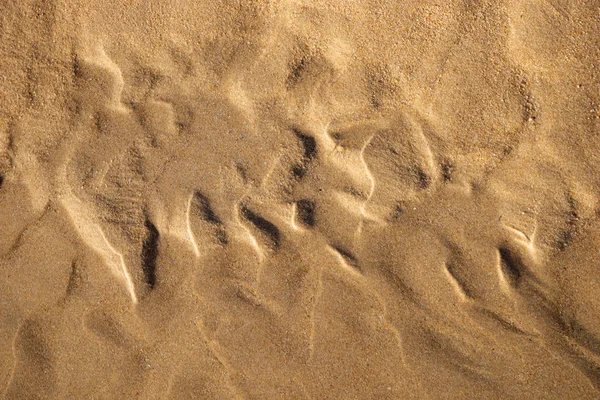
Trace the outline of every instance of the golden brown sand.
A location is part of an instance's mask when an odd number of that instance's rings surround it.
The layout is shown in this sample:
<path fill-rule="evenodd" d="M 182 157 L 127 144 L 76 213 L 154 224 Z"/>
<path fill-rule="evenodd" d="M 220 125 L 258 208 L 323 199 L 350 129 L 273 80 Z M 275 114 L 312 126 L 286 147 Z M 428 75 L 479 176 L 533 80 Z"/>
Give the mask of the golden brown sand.
<path fill-rule="evenodd" d="M 552 0 L 460 1 L 292 0 L 280 1 L 4 0 L 0 6 L 0 396 L 11 399 L 598 399 L 600 390 L 600 1 Z"/>

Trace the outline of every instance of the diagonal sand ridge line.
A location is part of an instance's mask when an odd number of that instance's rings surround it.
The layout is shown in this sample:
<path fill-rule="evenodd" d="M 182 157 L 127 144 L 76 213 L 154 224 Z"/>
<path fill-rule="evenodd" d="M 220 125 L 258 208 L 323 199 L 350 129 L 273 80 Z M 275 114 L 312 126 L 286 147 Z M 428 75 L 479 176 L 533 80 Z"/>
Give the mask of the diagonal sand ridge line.
<path fill-rule="evenodd" d="M 361 215 L 365 218 L 370 219 L 366 211 L 367 205 L 371 199 L 375 190 L 375 180 L 372 174 L 364 157 L 364 153 L 366 149 L 376 134 L 372 134 L 367 140 L 364 144 L 360 151 L 359 158 L 364 167 L 365 174 L 366 174 L 369 180 L 370 184 L 369 192 L 367 198 L 363 203 L 360 208 Z M 361 219 L 355 232 L 354 239 L 354 247 L 357 246 L 361 236 L 364 223 L 364 219 Z"/>
<path fill-rule="evenodd" d="M 130 297 L 133 304 L 137 304 L 138 300 L 132 278 L 127 269 L 123 255 L 116 250 L 110 243 L 100 225 L 92 219 L 82 202 L 75 196 L 70 194 L 62 199 L 62 203 L 70 217 L 81 239 L 102 258 L 111 272 L 125 287 Z"/>
<path fill-rule="evenodd" d="M 108 262 L 114 274 L 119 277 L 123 278 L 126 287 L 131 297 L 134 304 L 138 302 L 133 282 L 129 273 L 127 270 L 124 259 L 121 253 L 117 252 L 108 240 L 99 225 L 96 225 L 97 230 L 104 240 L 107 248 L 100 251 L 106 255 L 105 258 Z M 106 250 L 108 250 L 108 254 L 107 254 Z"/>
<path fill-rule="evenodd" d="M 189 198 L 187 203 L 186 218 L 186 224 L 187 234 L 193 248 L 194 253 L 198 259 L 200 256 L 200 252 L 197 244 L 196 239 L 191 227 L 191 209 L 194 198 L 194 193 Z"/>

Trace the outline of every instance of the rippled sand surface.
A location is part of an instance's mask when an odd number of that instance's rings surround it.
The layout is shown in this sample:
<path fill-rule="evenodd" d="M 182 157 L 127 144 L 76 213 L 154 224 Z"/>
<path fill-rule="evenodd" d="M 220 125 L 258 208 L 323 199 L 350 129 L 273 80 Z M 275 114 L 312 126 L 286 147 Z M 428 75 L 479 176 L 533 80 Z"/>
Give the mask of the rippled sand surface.
<path fill-rule="evenodd" d="M 301 1 L 165 1 L 7 1 L 0 2 L 0 397 L 18 399 L 597 399 L 600 395 L 600 1 L 520 0 L 492 1 Z"/>

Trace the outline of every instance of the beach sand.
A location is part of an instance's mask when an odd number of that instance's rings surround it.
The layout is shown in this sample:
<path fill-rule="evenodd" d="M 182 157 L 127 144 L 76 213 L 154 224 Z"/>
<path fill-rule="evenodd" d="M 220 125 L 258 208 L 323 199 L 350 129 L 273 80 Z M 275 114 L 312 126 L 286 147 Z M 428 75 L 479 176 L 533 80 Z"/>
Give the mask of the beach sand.
<path fill-rule="evenodd" d="M 595 399 L 600 398 L 600 1 L 551 0 L 460 1 L 292 0 L 273 1 L 161 0 L 102 1 L 4 0 L 0 6 L 0 398 L 13 399 Z"/>

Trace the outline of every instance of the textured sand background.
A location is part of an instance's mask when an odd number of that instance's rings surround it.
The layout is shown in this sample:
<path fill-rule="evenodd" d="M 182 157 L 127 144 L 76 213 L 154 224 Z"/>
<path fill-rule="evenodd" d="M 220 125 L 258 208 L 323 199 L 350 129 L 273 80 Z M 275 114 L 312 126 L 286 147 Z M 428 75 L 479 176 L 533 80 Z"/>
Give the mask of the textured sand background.
<path fill-rule="evenodd" d="M 593 399 L 600 397 L 600 1 L 522 0 L 492 1 L 216 1 L 3 1 L 0 7 L 0 395 L 8 399 Z"/>

